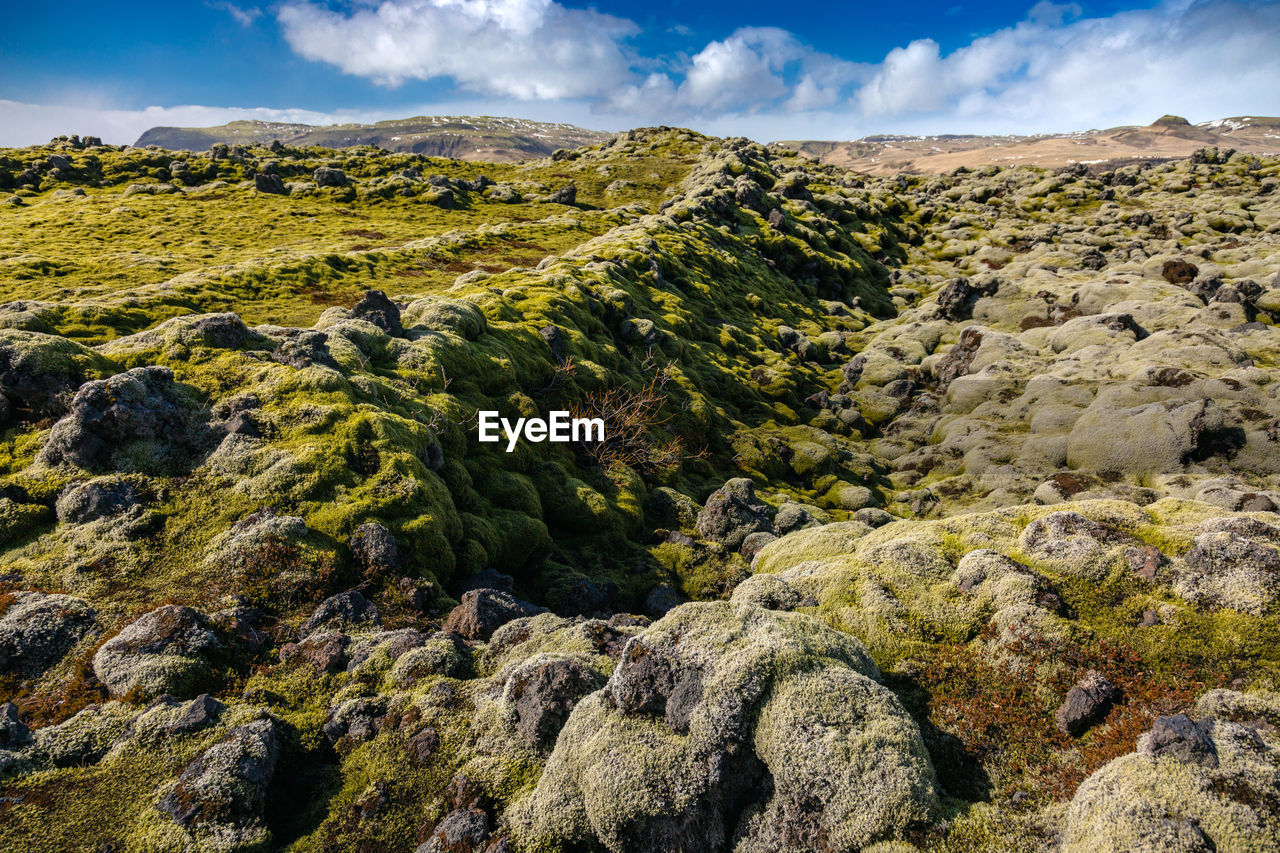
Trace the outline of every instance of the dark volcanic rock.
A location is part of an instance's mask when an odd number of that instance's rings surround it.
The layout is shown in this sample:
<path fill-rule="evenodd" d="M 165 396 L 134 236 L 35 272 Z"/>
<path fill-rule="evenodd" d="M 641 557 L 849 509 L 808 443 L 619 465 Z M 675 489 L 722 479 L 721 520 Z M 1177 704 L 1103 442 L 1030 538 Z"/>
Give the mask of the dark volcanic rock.
<path fill-rule="evenodd" d="M 642 638 L 635 638 L 628 643 L 623 652 L 621 661 L 610 682 L 610 693 L 616 705 L 625 712 L 655 714 L 660 715 L 665 712 L 667 700 L 676 685 L 676 668 L 674 662 L 662 652 L 650 648 Z"/>
<path fill-rule="evenodd" d="M 576 195 L 577 191 L 575 183 L 571 183 L 555 191 L 549 196 L 548 200 L 552 203 L 567 205 L 573 205 L 576 201 Z"/>
<path fill-rule="evenodd" d="M 351 317 L 369 322 L 385 331 L 393 337 L 403 337 L 400 309 L 388 299 L 382 290 L 368 290 L 351 311 Z"/>
<path fill-rule="evenodd" d="M 547 325 L 539 330 L 539 334 L 547 343 L 553 357 L 557 360 L 562 360 L 565 354 L 567 345 L 567 341 L 563 331 L 557 325 Z"/>
<path fill-rule="evenodd" d="M 1055 713 L 1055 720 L 1058 730 L 1077 738 L 1091 726 L 1105 718 L 1111 707 L 1115 693 L 1113 685 L 1104 677 L 1095 671 L 1089 671 L 1080 682 L 1069 690 L 1065 700 Z"/>
<path fill-rule="evenodd" d="M 736 478 L 729 481 L 709 496 L 697 519 L 697 529 L 703 537 L 720 543 L 732 550 L 738 550 L 747 536 L 755 532 L 773 532 L 770 508 L 756 499 L 754 483 L 746 478 Z"/>
<path fill-rule="evenodd" d="M 254 176 L 254 187 L 259 192 L 270 194 L 284 195 L 288 193 L 281 178 L 278 174 L 269 174 L 260 172 Z"/>
<path fill-rule="evenodd" d="M 177 605 L 166 605 L 147 613 L 132 622 L 99 649 L 94 656 L 92 665 L 95 674 L 114 697 L 133 692 L 151 696 L 168 693 L 180 696 L 194 694 L 194 685 L 208 675 L 209 667 L 208 657 L 220 649 L 221 645 L 204 615 L 188 607 Z"/>
<path fill-rule="evenodd" d="M 998 288 L 998 282 L 992 280 L 974 284 L 968 278 L 958 278 L 949 282 L 937 295 L 938 313 L 943 318 L 955 321 L 961 321 L 971 318 L 974 304 L 979 298 L 994 294 Z"/>
<path fill-rule="evenodd" d="M 678 592 L 667 584 L 660 584 L 650 591 L 645 602 L 645 613 L 652 618 L 660 618 L 673 608 L 681 604 L 682 600 Z"/>
<path fill-rule="evenodd" d="M 1162 268 L 1162 277 L 1168 282 L 1172 284 L 1184 285 L 1193 281 L 1199 273 L 1198 266 L 1188 261 L 1178 259 L 1165 262 Z"/>
<path fill-rule="evenodd" d="M 260 820 L 266 792 L 274 775 L 281 742 L 272 719 L 260 719 L 230 730 L 222 739 L 205 751 L 183 770 L 174 786 L 157 804 L 158 809 L 181 826 L 216 825 L 233 833 L 247 830 Z"/>
<path fill-rule="evenodd" d="M 516 717 L 516 727 L 532 745 L 545 748 L 552 745 L 572 709 L 579 699 L 603 685 L 605 678 L 573 658 L 560 658 L 550 660 L 538 659 L 520 667 L 508 678 L 505 688 L 506 697 L 513 705 Z"/>
<path fill-rule="evenodd" d="M 492 589 L 476 589 L 465 593 L 460 604 L 451 611 L 444 624 L 443 630 L 455 633 L 469 640 L 487 640 L 497 628 L 515 619 L 542 613 L 546 610 L 515 598 L 507 593 Z"/>
<path fill-rule="evenodd" d="M 435 826 L 427 840 L 416 848 L 414 853 L 482 853 L 489 831 L 489 815 L 484 811 L 477 808 L 455 810 L 447 815 Z"/>
<path fill-rule="evenodd" d="M 311 665 L 317 674 L 332 673 L 344 670 L 347 664 L 346 650 L 351 640 L 344 634 L 334 632 L 314 633 L 297 643 L 288 643 L 280 648 L 280 659 L 285 662 L 296 660 L 304 661 Z"/>
<path fill-rule="evenodd" d="M 81 524 L 122 513 L 138 503 L 139 497 L 133 486 L 127 481 L 112 477 L 103 477 L 68 487 L 58 498 L 56 508 L 58 520 L 63 523 Z"/>
<path fill-rule="evenodd" d="M 19 718 L 17 706 L 11 702 L 0 703 L 0 749 L 11 750 L 21 749 L 30 743 L 30 730 Z"/>
<path fill-rule="evenodd" d="M 201 694 L 191 701 L 185 708 L 181 716 L 169 729 L 177 734 L 183 734 L 198 730 L 216 722 L 226 708 L 224 704 L 208 694 Z"/>
<path fill-rule="evenodd" d="M 108 469 L 154 473 L 192 468 L 199 461 L 198 451 L 206 448 L 211 432 L 199 416 L 199 408 L 175 382 L 172 371 L 166 367 L 153 366 L 133 369 L 105 380 L 86 382 L 76 393 L 67 416 L 55 424 L 40 454 L 41 461 L 54 465 L 70 463 L 89 470 Z"/>
<path fill-rule="evenodd" d="M 1208 768 L 1216 768 L 1219 762 L 1215 748 L 1209 736 L 1184 713 L 1171 716 L 1159 717 L 1154 723 L 1145 745 L 1145 751 L 1152 756 L 1170 756 L 1184 763 L 1195 764 Z"/>
<path fill-rule="evenodd" d="M 408 751 L 411 758 L 417 766 L 428 766 L 432 757 L 440 746 L 440 740 L 436 729 L 428 726 L 409 739 L 407 743 Z"/>
<path fill-rule="evenodd" d="M 328 336 L 323 332 L 308 330 L 286 330 L 281 333 L 283 338 L 272 355 L 273 361 L 300 369 L 316 365 L 337 369 L 337 365 L 328 349 Z"/>
<path fill-rule="evenodd" d="M 355 589 L 334 595 L 323 601 L 299 629 L 299 637 L 308 637 L 321 629 L 345 629 L 377 627 L 382 624 L 378 608 Z"/>
<path fill-rule="evenodd" d="M 357 561 L 366 574 L 380 574 L 397 572 L 400 567 L 400 557 L 397 542 L 390 532 L 383 526 L 375 522 L 366 522 L 358 527 L 349 542 L 349 546 Z"/>
<path fill-rule="evenodd" d="M 351 746 L 373 739 L 381 727 L 381 721 L 387 711 L 387 700 L 383 696 L 347 699 L 331 709 L 322 727 L 324 733 L 331 743 L 336 744 L 343 740 Z"/>
<path fill-rule="evenodd" d="M 1162 553 L 1153 546 L 1146 545 L 1125 549 L 1125 557 L 1132 571 L 1139 576 L 1148 581 L 1154 581 L 1159 567 L 1165 563 L 1166 559 Z"/>
<path fill-rule="evenodd" d="M 60 417 L 67 412 L 67 404 L 73 393 L 87 378 L 93 356 L 92 350 L 80 348 L 83 359 L 61 357 L 59 350 L 75 348 L 71 342 L 49 335 L 14 330 L 0 334 L 0 408 L 8 408 L 10 417 L 35 420 L 51 417 Z M 11 302 L 3 306 L 5 310 L 21 314 L 40 307 L 39 303 Z M 0 425 L 8 419 L 0 418 Z"/>
<path fill-rule="evenodd" d="M 348 183 L 347 177 L 343 171 L 339 169 L 330 167 L 319 167 L 313 173 L 313 180 L 318 187 L 345 187 Z"/>

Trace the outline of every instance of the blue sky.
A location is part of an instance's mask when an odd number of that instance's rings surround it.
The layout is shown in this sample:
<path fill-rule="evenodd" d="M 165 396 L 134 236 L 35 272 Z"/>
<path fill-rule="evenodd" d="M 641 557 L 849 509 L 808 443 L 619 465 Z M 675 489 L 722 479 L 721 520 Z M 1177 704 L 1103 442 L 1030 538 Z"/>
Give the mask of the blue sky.
<path fill-rule="evenodd" d="M 759 138 L 848 138 L 882 132 L 1050 132 L 1148 121 L 1170 111 L 1199 121 L 1231 115 L 1280 114 L 1280 0 L 1167 0 L 1163 2 L 876 2 L 815 3 L 758 0 L 584 4 L 568 0 L 388 0 L 341 2 L 291 0 L 269 4 L 195 1 L 161 6 L 78 2 L 10 5 L 0 37 L 0 144 L 27 144 L 60 132 L 92 133 L 124 143 L 152 124 L 212 124 L 238 117 L 325 122 L 390 118 L 419 113 L 480 113 L 560 120 L 608 130 L 661 122 Z"/>

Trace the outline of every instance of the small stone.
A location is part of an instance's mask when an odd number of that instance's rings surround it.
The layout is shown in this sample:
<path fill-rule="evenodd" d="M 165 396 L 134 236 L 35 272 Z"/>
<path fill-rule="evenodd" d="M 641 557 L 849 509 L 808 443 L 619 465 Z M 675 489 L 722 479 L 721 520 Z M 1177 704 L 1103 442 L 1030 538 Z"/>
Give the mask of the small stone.
<path fill-rule="evenodd" d="M 1064 733 L 1077 738 L 1094 724 L 1103 720 L 1111 707 L 1115 693 L 1114 686 L 1098 672 L 1090 670 L 1080 682 L 1069 690 L 1065 700 L 1055 714 L 1057 728 Z"/>
<path fill-rule="evenodd" d="M 1139 576 L 1148 581 L 1155 581 L 1157 570 L 1165 561 L 1164 555 L 1155 547 L 1148 545 L 1143 545 L 1139 547 L 1130 547 L 1125 550 L 1125 557 L 1132 571 Z"/>
<path fill-rule="evenodd" d="M 427 766 L 441 743 L 437 731 L 433 728 L 427 727 L 409 739 L 407 746 L 410 757 L 417 766 Z"/>
<path fill-rule="evenodd" d="M 346 635 L 335 632 L 328 632 L 309 636 L 300 642 L 286 644 L 280 648 L 280 657 L 282 661 L 302 660 L 310 664 L 317 674 L 333 673 L 346 669 L 346 649 L 350 641 Z"/>
<path fill-rule="evenodd" d="M 225 705 L 208 694 L 201 694 L 191 701 L 185 708 L 182 715 L 170 728 L 173 733 L 182 734 L 197 730 L 215 722 L 225 709 Z"/>
<path fill-rule="evenodd" d="M 1184 713 L 1171 716 L 1162 716 L 1156 720 L 1144 745 L 1147 754 L 1157 757 L 1167 756 L 1187 764 L 1195 764 L 1212 769 L 1218 766 L 1217 752 L 1210 738 Z"/>

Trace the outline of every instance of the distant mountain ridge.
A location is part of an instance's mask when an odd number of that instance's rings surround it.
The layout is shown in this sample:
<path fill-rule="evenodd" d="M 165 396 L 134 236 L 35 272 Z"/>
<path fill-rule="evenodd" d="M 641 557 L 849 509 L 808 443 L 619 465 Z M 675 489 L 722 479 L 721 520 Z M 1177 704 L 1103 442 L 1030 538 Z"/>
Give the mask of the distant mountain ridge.
<path fill-rule="evenodd" d="M 173 150 L 205 150 L 216 144 L 268 144 L 275 140 L 294 146 L 321 146 L 335 148 L 370 145 L 393 151 L 480 161 L 508 162 L 545 157 L 560 148 L 574 148 L 606 141 L 612 134 L 561 123 L 548 123 L 514 118 L 455 116 L 420 116 L 368 124 L 314 125 L 257 121 L 237 121 L 219 126 L 200 128 L 154 127 L 143 133 L 134 145 L 154 145 Z"/>
<path fill-rule="evenodd" d="M 991 136 L 946 134 L 930 136 L 878 135 L 850 141 L 799 140 L 773 143 L 775 147 L 796 150 L 819 161 L 874 174 L 919 173 L 944 173 L 959 167 L 1026 164 L 1056 168 L 1081 163 L 1092 165 L 1120 165 L 1134 161 L 1182 158 L 1203 147 L 1226 147 L 1254 154 L 1274 154 L 1280 151 L 1280 118 L 1244 116 L 1193 124 L 1178 116 L 1166 115 L 1149 125 L 1032 136 Z"/>

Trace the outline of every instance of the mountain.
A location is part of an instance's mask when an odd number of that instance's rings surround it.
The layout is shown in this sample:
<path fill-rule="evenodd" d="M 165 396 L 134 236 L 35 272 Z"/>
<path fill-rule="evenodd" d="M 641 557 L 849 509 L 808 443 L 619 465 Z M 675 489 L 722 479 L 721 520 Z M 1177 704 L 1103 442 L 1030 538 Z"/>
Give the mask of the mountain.
<path fill-rule="evenodd" d="M 933 136 L 880 135 L 852 141 L 787 141 L 775 143 L 774 147 L 794 150 L 825 163 L 874 174 L 921 173 L 945 173 L 960 167 L 973 168 L 986 165 L 1029 165 L 1059 167 L 1080 163 L 1111 166 L 1134 162 L 1183 158 L 1204 147 L 1225 147 L 1256 154 L 1280 153 L 1280 118 L 1251 116 L 1220 119 L 1195 125 L 1178 116 L 1166 115 L 1146 127 L 1129 126 L 1060 134 L 1025 136 L 941 135 Z"/>
<path fill-rule="evenodd" d="M 561 123 L 549 123 L 503 117 L 420 116 L 367 124 L 315 125 L 249 121 L 236 121 L 220 126 L 201 128 L 156 127 L 145 131 L 135 144 L 139 146 L 156 145 L 166 149 L 203 151 L 215 144 L 268 144 L 275 140 L 290 146 L 317 146 L 340 148 L 368 145 L 392 151 L 488 162 L 512 162 L 547 156 L 558 148 L 573 148 L 599 143 L 609 138 L 611 134 Z"/>

